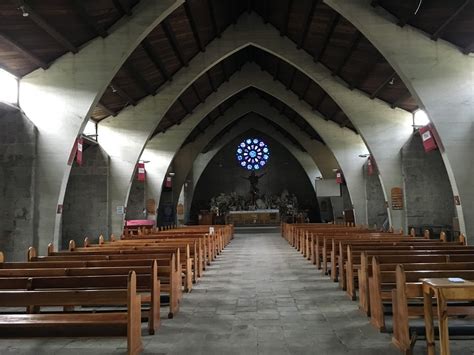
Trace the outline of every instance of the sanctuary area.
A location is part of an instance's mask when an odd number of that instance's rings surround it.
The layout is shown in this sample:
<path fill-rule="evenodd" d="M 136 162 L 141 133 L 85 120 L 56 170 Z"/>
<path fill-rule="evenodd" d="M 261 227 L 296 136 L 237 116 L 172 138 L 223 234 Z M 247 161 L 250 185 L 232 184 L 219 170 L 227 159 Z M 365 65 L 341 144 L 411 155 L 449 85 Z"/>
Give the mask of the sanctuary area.
<path fill-rule="evenodd" d="M 165 354 L 474 354 L 474 209 L 474 0 L 1 0 L 0 5 L 0 354 L 142 353 Z"/>

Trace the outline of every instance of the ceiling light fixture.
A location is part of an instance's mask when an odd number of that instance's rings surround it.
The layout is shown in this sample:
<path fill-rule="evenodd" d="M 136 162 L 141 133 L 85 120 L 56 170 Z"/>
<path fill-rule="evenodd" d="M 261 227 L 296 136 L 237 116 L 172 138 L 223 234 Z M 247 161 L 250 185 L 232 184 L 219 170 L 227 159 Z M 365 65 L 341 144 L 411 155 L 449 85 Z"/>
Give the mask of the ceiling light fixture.
<path fill-rule="evenodd" d="M 370 154 L 368 153 L 364 154 L 359 154 L 358 156 L 361 158 L 366 158 L 370 156 Z"/>
<path fill-rule="evenodd" d="M 112 85 L 110 85 L 110 87 L 113 93 L 116 93 L 117 92 L 116 88 Z"/>
<path fill-rule="evenodd" d="M 391 85 L 395 84 L 394 83 L 394 78 L 393 76 L 389 83 Z"/>
<path fill-rule="evenodd" d="M 29 13 L 28 13 L 23 5 L 21 5 L 18 9 L 22 11 L 22 16 L 24 17 L 28 17 L 29 15 Z"/>

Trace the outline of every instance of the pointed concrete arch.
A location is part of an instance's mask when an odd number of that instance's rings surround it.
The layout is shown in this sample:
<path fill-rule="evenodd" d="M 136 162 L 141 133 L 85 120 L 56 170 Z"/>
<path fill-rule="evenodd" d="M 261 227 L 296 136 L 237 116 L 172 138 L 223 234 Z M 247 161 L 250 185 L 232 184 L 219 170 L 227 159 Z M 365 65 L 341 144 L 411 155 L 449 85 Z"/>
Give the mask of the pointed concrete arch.
<path fill-rule="evenodd" d="M 392 66 L 429 117 L 436 129 L 442 143 L 441 152 L 454 195 L 460 196 L 461 205 L 456 205 L 461 231 L 470 236 L 474 236 L 474 186 L 471 178 L 474 173 L 474 165 L 472 161 L 474 125 L 474 56 L 462 54 L 455 46 L 443 40 L 433 41 L 425 34 L 410 26 L 398 27 L 392 17 L 381 8 L 371 8 L 369 0 L 324 0 L 327 4 L 342 15 L 361 31 L 384 56 Z"/>
<path fill-rule="evenodd" d="M 188 186 L 187 191 L 189 203 L 185 207 L 185 214 L 189 214 L 189 210 L 194 196 L 195 188 L 207 166 L 218 153 L 231 141 L 240 135 L 252 129 L 262 132 L 278 140 L 290 153 L 298 162 L 305 172 L 314 189 L 314 180 L 319 171 L 311 156 L 307 152 L 303 152 L 295 146 L 283 135 L 274 128 L 268 125 L 264 118 L 251 113 L 252 117 L 245 118 L 230 130 L 219 142 L 214 148 L 203 154 L 197 154 L 188 172 L 192 170 L 193 173 L 192 180 Z M 173 201 L 177 202 L 184 182 L 188 175 L 186 175 L 181 183 L 181 186 L 177 186 L 176 190 L 177 194 L 173 196 Z"/>
<path fill-rule="evenodd" d="M 349 191 L 356 213 L 357 223 L 366 224 L 366 205 L 364 189 L 364 181 L 362 169 L 365 161 L 357 156 L 368 152 L 362 138 L 349 129 L 343 128 L 331 121 L 327 121 L 311 110 L 309 105 L 299 100 L 296 94 L 286 90 L 283 84 L 274 81 L 268 73 L 262 71 L 253 64 L 247 64 L 240 72 L 231 77 L 230 81 L 223 84 L 217 92 L 212 94 L 205 103 L 197 107 L 196 111 L 179 125 L 171 128 L 164 134 L 159 134 L 148 144 L 147 149 L 158 152 L 152 157 L 156 164 L 155 170 L 161 167 L 163 179 L 169 165 L 185 139 L 195 126 L 212 110 L 230 97 L 249 87 L 254 87 L 271 95 L 290 106 L 301 116 L 318 132 L 334 155 L 345 174 Z M 121 226 L 121 221 L 113 225 L 114 231 Z M 153 159 L 143 158 L 147 160 Z"/>
<path fill-rule="evenodd" d="M 312 58 L 308 53 L 297 49 L 295 44 L 288 39 L 281 37 L 276 29 L 269 25 L 264 25 L 260 17 L 255 14 L 244 14 L 239 19 L 238 23 L 224 31 L 220 39 L 216 39 L 207 46 L 205 53 L 198 54 L 191 62 L 188 68 L 182 69 L 174 80 L 166 85 L 156 96 L 145 98 L 138 106 L 126 108 L 116 118 L 104 120 L 99 126 L 101 142 L 111 158 L 111 206 L 123 205 L 127 198 L 135 167 L 148 139 L 161 119 L 183 91 L 204 72 L 228 56 L 249 45 L 258 47 L 286 61 L 306 74 L 325 90 L 339 105 L 356 127 L 376 160 L 386 200 L 391 201 L 386 191 L 395 186 L 402 186 L 402 180 L 400 164 L 400 149 L 412 133 L 412 117 L 408 112 L 398 109 L 391 109 L 387 104 L 377 100 L 372 100 L 360 91 L 350 89 L 343 83 L 332 76 L 328 69 L 318 63 L 314 63 Z M 394 227 L 403 227 L 405 223 L 403 211 L 394 211 L 388 213 Z M 111 214 L 113 224 L 117 223 L 118 216 Z M 390 132 L 391 139 L 386 139 L 386 132 Z"/>
<path fill-rule="evenodd" d="M 306 134 L 279 113 L 276 109 L 272 107 L 265 101 L 254 95 L 244 98 L 236 103 L 233 108 L 226 111 L 222 117 L 214 125 L 210 127 L 194 141 L 182 147 L 173 158 L 171 165 L 175 174 L 173 178 L 174 194 L 173 200 L 176 201 L 183 185 L 192 167 L 194 162 L 208 143 L 221 132 L 222 127 L 226 127 L 248 114 L 257 114 L 275 123 L 285 130 L 299 142 L 307 152 L 302 152 L 292 147 L 293 155 L 298 156 L 297 158 L 307 173 L 313 184 L 316 177 L 331 178 L 335 177 L 333 169 L 340 168 L 335 157 L 326 145 L 316 140 L 313 140 Z M 154 171 L 152 177 L 146 181 L 149 186 L 148 191 L 153 191 L 153 186 L 162 186 L 163 180 L 155 181 L 155 177 L 163 179 L 162 174 L 158 174 Z M 303 162 L 309 158 L 311 162 Z"/>
<path fill-rule="evenodd" d="M 71 167 L 68 163 L 69 156 L 77 136 L 82 132 L 92 111 L 114 76 L 131 53 L 150 32 L 175 9 L 182 4 L 183 0 L 164 0 L 160 1 L 142 1 L 134 8 L 132 16 L 122 19 L 110 29 L 110 34 L 105 38 L 97 38 L 89 42 L 76 54 L 68 53 L 55 61 L 47 70 L 39 69 L 20 79 L 19 100 L 20 106 L 38 129 L 36 171 L 37 178 L 35 208 L 37 215 L 35 242 L 41 251 L 46 250 L 48 242 L 54 242 L 56 249 L 59 245 L 61 214 L 56 213 L 58 204 L 62 204 Z"/>

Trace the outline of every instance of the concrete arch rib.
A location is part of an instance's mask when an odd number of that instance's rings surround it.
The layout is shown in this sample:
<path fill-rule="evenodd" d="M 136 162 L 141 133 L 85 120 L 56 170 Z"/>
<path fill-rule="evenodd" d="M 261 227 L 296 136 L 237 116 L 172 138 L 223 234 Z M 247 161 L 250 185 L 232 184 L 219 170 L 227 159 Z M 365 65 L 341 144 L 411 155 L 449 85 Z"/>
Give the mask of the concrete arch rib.
<path fill-rule="evenodd" d="M 249 87 L 254 87 L 271 95 L 290 106 L 311 125 L 318 132 L 334 155 L 347 178 L 349 191 L 356 211 L 356 216 L 358 223 L 366 224 L 366 216 L 364 187 L 362 168 L 365 160 L 357 158 L 359 154 L 367 154 L 367 149 L 361 137 L 348 129 L 342 128 L 333 122 L 327 121 L 316 113 L 306 104 L 300 101 L 294 93 L 287 91 L 281 83 L 275 82 L 269 74 L 262 71 L 253 64 L 247 64 L 240 72 L 231 77 L 230 81 L 222 85 L 218 91 L 210 96 L 204 104 L 200 105 L 192 115 L 185 120 L 181 125 L 172 127 L 164 134 L 157 135 L 149 144 L 147 148 L 154 150 L 160 154 L 153 157 L 157 165 L 163 167 L 162 179 L 175 154 L 193 128 L 213 109 L 230 97 Z M 119 228 L 122 222 L 118 221 L 114 228 Z M 128 187 L 124 185 L 124 191 Z"/>
<path fill-rule="evenodd" d="M 208 165 L 220 150 L 235 138 L 251 129 L 257 130 L 277 139 L 294 157 L 299 163 L 305 171 L 314 188 L 314 178 L 320 172 L 311 156 L 307 152 L 303 152 L 296 147 L 284 136 L 273 127 L 269 126 L 261 116 L 252 116 L 240 122 L 229 131 L 219 142 L 214 148 L 204 154 L 195 154 L 198 156 L 191 162 L 191 166 L 187 170 L 193 173 L 191 185 L 186 190 L 187 198 L 188 202 L 185 206 L 185 214 L 189 215 L 191 204 L 194 194 L 194 189 L 197 185 L 202 174 Z M 183 184 L 188 175 L 187 173 L 183 179 L 175 180 L 179 184 L 176 190 L 177 194 L 173 196 L 173 201 L 177 201 L 179 197 L 178 195 L 181 190 Z M 178 173 L 175 177 L 179 175 Z"/>
<path fill-rule="evenodd" d="M 304 133 L 285 118 L 279 114 L 277 110 L 270 106 L 264 101 L 254 96 L 241 99 L 219 119 L 218 123 L 210 127 L 194 141 L 181 148 L 177 153 L 172 162 L 173 170 L 175 174 L 173 183 L 174 187 L 174 192 L 173 201 L 176 201 L 183 185 L 195 161 L 207 144 L 210 141 L 220 133 L 222 128 L 227 126 L 238 120 L 243 116 L 250 113 L 257 114 L 277 124 L 291 135 L 305 148 L 306 152 L 302 152 L 292 146 L 295 156 L 299 154 L 301 157 L 300 162 L 307 172 L 310 179 L 314 186 L 314 179 L 318 176 L 322 176 L 326 178 L 334 178 L 334 174 L 333 169 L 339 167 L 335 158 L 327 146 L 316 140 L 312 140 Z M 162 186 L 164 174 L 157 174 L 157 170 L 153 168 L 153 175 L 162 180 L 148 180 L 150 186 L 149 191 L 155 186 Z M 151 158 L 152 151 L 148 149 L 144 150 L 148 153 L 147 157 Z M 303 155 L 305 160 L 311 158 L 311 162 L 303 163 Z M 160 196 L 155 193 L 154 196 Z"/>
<path fill-rule="evenodd" d="M 138 106 L 125 109 L 121 114 L 100 124 L 101 143 L 109 154 L 115 166 L 129 165 L 124 174 L 112 169 L 110 185 L 120 187 L 122 191 L 128 191 L 120 185 L 130 184 L 135 166 L 150 134 L 171 105 L 185 89 L 205 71 L 236 51 L 249 45 L 256 46 L 283 59 L 303 72 L 319 84 L 339 105 L 358 129 L 375 158 L 383 184 L 385 196 L 388 201 L 386 190 L 394 186 L 402 186 L 399 150 L 411 134 L 411 114 L 399 109 L 390 109 L 388 105 L 377 100 L 370 100 L 364 93 L 349 90 L 345 85 L 332 76 L 328 70 L 320 64 L 315 64 L 310 55 L 296 48 L 295 44 L 288 39 L 280 37 L 278 31 L 269 25 L 264 25 L 256 14 L 241 16 L 237 24 L 224 31 L 221 38 L 209 44 L 205 53 L 198 54 L 187 68 L 182 69 L 176 76 L 175 80 L 162 89 L 158 95 L 144 99 Z M 404 217 L 401 211 L 390 211 L 389 216 L 394 217 L 392 223 L 395 227 L 403 227 Z M 112 191 L 112 206 L 121 205 L 126 201 L 126 194 L 116 195 Z M 391 131 L 391 140 L 384 139 L 386 131 Z M 116 142 L 126 142 L 127 146 L 119 147 Z M 118 216 L 111 215 L 113 220 Z"/>
<path fill-rule="evenodd" d="M 456 207 L 461 229 L 469 236 L 474 236 L 474 187 L 471 180 L 474 170 L 472 162 L 474 123 L 474 57 L 462 54 L 457 48 L 442 40 L 432 41 L 428 36 L 409 26 L 401 28 L 395 24 L 391 18 L 384 10 L 371 8 L 369 0 L 346 1 L 342 0 L 324 0 L 327 4 L 346 18 L 364 34 L 385 57 L 397 72 L 411 92 L 418 100 L 421 107 L 425 109 L 436 129 L 442 142 L 441 152 L 454 194 L 460 196 L 461 204 Z"/>
<path fill-rule="evenodd" d="M 38 129 L 36 169 L 37 181 L 37 193 L 35 210 L 39 211 L 35 238 L 35 242 L 41 251 L 45 250 L 48 243 L 52 241 L 58 248 L 61 214 L 56 213 L 57 205 L 62 204 L 70 171 L 68 159 L 76 138 L 82 132 L 93 109 L 114 76 L 128 57 L 144 38 L 149 33 L 174 10 L 183 3 L 183 0 L 165 0 L 161 1 L 143 1 L 134 8 L 133 16 L 124 19 L 115 25 L 109 36 L 92 40 L 76 54 L 69 53 L 60 58 L 47 70 L 38 69 L 20 80 L 20 105 L 30 119 Z"/>

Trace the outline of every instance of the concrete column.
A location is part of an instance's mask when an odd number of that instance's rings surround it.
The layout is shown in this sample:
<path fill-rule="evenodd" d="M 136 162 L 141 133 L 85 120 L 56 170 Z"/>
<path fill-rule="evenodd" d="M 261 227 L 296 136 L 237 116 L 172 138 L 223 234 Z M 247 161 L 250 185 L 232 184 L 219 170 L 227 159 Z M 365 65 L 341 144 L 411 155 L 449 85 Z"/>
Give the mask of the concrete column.
<path fill-rule="evenodd" d="M 179 153 L 175 159 L 175 166 L 179 166 L 182 161 L 187 158 L 185 155 L 194 157 L 182 165 L 188 165 L 188 169 L 179 174 L 174 175 L 179 178 L 175 182 L 183 184 L 189 175 L 189 171 L 192 170 L 192 181 L 188 186 L 188 190 L 186 195 L 187 203 L 187 214 L 189 215 L 190 210 L 194 194 L 194 188 L 197 184 L 201 176 L 205 169 L 218 152 L 231 141 L 240 135 L 251 129 L 263 132 L 268 135 L 278 140 L 291 153 L 304 169 L 314 188 L 314 178 L 320 174 L 320 172 L 313 159 L 308 152 L 303 152 L 296 147 L 284 136 L 274 128 L 270 126 L 260 116 L 250 115 L 244 121 L 240 122 L 235 126 L 219 141 L 217 145 L 208 152 L 201 154 L 201 150 L 194 149 L 184 154 L 184 149 Z M 210 137 L 207 133 L 202 136 Z M 184 175 L 187 170 L 188 174 Z M 294 132 L 288 132 L 291 134 Z"/>
<path fill-rule="evenodd" d="M 76 138 L 83 130 L 92 111 L 103 93 L 116 73 L 127 58 L 146 35 L 172 11 L 178 7 L 184 0 L 165 0 L 161 1 L 142 1 L 134 10 L 133 16 L 119 21 L 106 38 L 97 38 L 88 43 L 76 54 L 68 53 L 55 61 L 48 70 L 38 69 L 20 80 L 20 105 L 30 119 L 38 127 L 37 187 L 38 192 L 35 210 L 39 212 L 35 241 L 41 253 L 45 252 L 48 243 L 52 242 L 59 247 L 61 215 L 56 213 L 58 204 L 62 204 L 70 170 L 68 158 Z"/>
<path fill-rule="evenodd" d="M 342 0 L 324 0 L 327 4 L 342 15 L 361 31 L 384 56 L 400 77 L 434 124 L 442 142 L 441 151 L 454 195 L 460 196 L 461 204 L 457 208 L 461 230 L 470 236 L 474 235 L 474 186 L 472 182 L 474 167 L 472 156 L 474 149 L 473 133 L 474 113 L 474 57 L 462 54 L 454 45 L 442 40 L 434 41 L 420 31 L 409 26 L 401 27 L 396 25 L 393 18 L 382 9 L 372 9 L 369 0 L 346 1 Z"/>

